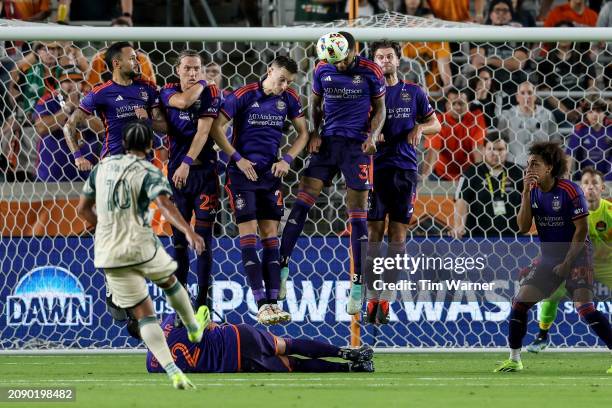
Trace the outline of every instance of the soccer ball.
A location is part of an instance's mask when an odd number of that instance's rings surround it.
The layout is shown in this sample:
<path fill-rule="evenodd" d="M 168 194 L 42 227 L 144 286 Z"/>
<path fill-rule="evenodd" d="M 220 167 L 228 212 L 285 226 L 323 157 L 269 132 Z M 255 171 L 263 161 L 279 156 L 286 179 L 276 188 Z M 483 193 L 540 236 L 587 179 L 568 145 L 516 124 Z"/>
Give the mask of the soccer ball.
<path fill-rule="evenodd" d="M 348 42 L 345 37 L 338 33 L 334 32 L 323 35 L 318 41 L 316 48 L 318 57 L 320 60 L 324 60 L 332 64 L 341 61 L 347 57 L 349 52 L 349 47 Z"/>

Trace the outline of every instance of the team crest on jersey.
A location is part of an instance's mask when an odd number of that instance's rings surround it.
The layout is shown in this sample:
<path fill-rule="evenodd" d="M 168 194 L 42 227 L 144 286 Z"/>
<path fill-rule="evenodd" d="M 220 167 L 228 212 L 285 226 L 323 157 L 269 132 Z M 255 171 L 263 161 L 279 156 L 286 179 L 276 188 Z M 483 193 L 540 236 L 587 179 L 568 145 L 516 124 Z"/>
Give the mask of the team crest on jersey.
<path fill-rule="evenodd" d="M 362 82 L 362 78 L 361 75 L 354 75 L 353 78 L 352 83 L 355 84 L 360 84 Z"/>
<path fill-rule="evenodd" d="M 286 103 L 284 101 L 280 100 L 279 99 L 276 103 L 276 108 L 281 111 L 285 109 L 286 107 Z"/>
<path fill-rule="evenodd" d="M 237 195 L 236 197 L 235 204 L 237 210 L 243 210 L 246 204 L 245 200 L 243 199 L 241 195 Z"/>
<path fill-rule="evenodd" d="M 552 205 L 552 209 L 555 211 L 559 211 L 561 208 L 561 202 L 559 198 L 559 196 L 553 196 Z"/>
<path fill-rule="evenodd" d="M 146 91 L 145 90 L 141 88 L 140 95 L 140 96 L 145 102 L 148 98 L 148 95 Z"/>
<path fill-rule="evenodd" d="M 401 92 L 400 96 L 402 100 L 406 102 L 410 102 L 411 98 L 411 95 L 409 93 L 405 92 Z"/>
<path fill-rule="evenodd" d="M 605 232 L 607 229 L 607 224 L 603 221 L 598 221 L 595 227 L 598 232 Z"/>

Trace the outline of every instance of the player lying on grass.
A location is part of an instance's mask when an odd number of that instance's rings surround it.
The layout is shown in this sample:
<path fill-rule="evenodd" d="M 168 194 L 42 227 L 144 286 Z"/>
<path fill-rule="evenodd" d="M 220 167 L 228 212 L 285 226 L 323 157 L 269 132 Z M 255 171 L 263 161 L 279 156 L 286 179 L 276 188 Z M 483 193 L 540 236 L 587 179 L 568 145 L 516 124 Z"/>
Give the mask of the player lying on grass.
<path fill-rule="evenodd" d="M 185 235 L 190 245 L 200 254 L 204 248 L 204 241 L 185 221 L 170 200 L 172 189 L 161 171 L 146 160 L 146 154 L 152 149 L 153 131 L 143 120 L 126 124 L 123 130 L 123 147 L 127 154 L 118 154 L 106 158 L 94 167 L 85 183 L 77 210 L 80 216 L 96 228 L 94 240 L 94 266 L 104 271 L 108 288 L 114 304 L 121 308 L 130 310 L 130 314 L 138 321 L 139 332 L 147 347 L 155 356 L 172 381 L 174 387 L 179 389 L 196 388 L 175 364 L 155 314 L 153 303 L 149 295 L 146 279 L 151 280 L 163 290 L 168 302 L 179 314 L 186 327 L 185 331 L 190 342 L 198 343 L 202 337 L 207 317 L 201 316 L 196 320 L 187 292 L 174 276 L 177 264 L 166 252 L 150 226 L 149 204 L 154 200 L 165 218 Z"/>
<path fill-rule="evenodd" d="M 174 327 L 175 317 L 169 314 L 162 323 L 162 327 L 177 367 L 186 372 L 211 373 L 256 372 L 374 372 L 374 365 L 372 361 L 373 349 L 366 345 L 356 348 L 342 348 L 323 342 L 302 338 L 281 338 L 247 324 L 225 324 L 219 325 L 213 322 L 209 323 L 200 342 L 196 344 L 189 343 L 187 331 L 184 327 Z M 146 365 L 149 372 L 162 372 L 161 366 L 150 350 L 147 355 Z M 209 316 L 208 309 L 204 305 L 198 309 L 198 316 Z M 349 361 L 345 363 L 323 360 L 324 357 L 337 357 Z M 297 358 L 296 354 L 307 358 Z"/>
<path fill-rule="evenodd" d="M 602 283 L 612 290 L 612 203 L 601 197 L 605 190 L 604 174 L 590 167 L 583 170 L 581 181 L 581 187 L 585 194 L 589 209 L 588 223 L 589 227 L 589 236 L 593 245 L 594 275 L 595 280 Z M 537 353 L 545 349 L 548 344 L 548 332 L 555 320 L 557 314 L 559 302 L 568 293 L 563 285 L 551 296 L 542 302 L 539 323 L 540 331 L 535 341 L 526 348 L 530 352 Z"/>
<path fill-rule="evenodd" d="M 612 329 L 607 317 L 594 307 L 592 290 L 593 278 L 591 246 L 588 236 L 588 207 L 583 193 L 579 186 L 561 177 L 567 171 L 567 158 L 558 144 L 548 142 L 534 143 L 530 148 L 522 195 L 522 200 L 517 219 L 518 225 L 522 233 L 528 232 L 534 220 L 540 241 L 541 259 L 520 282 L 520 289 L 513 302 L 509 318 L 508 338 L 510 350 L 510 357 L 494 370 L 497 372 L 515 372 L 523 369 L 520 353 L 523 339 L 526 333 L 528 312 L 536 303 L 548 297 L 563 283 L 570 293 L 579 314 L 603 342 L 612 350 Z M 606 371 L 612 375 L 612 366 Z"/>

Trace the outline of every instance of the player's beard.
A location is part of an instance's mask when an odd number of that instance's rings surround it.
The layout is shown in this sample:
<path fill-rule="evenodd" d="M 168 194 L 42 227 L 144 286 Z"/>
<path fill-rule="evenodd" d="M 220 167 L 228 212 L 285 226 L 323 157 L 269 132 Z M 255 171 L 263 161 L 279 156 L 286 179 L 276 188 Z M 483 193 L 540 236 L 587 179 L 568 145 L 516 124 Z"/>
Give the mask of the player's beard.
<path fill-rule="evenodd" d="M 133 80 L 134 79 L 138 77 L 139 75 L 139 73 L 134 70 L 133 70 L 129 72 L 127 76 L 128 76 L 128 78 Z"/>

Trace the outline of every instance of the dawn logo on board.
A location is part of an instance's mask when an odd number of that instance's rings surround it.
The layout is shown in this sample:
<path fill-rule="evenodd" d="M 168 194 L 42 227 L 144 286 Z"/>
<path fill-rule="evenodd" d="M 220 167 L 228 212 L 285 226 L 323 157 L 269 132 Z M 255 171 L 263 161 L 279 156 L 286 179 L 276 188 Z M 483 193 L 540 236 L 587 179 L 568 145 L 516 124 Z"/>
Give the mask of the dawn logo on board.
<path fill-rule="evenodd" d="M 87 295 L 82 285 L 76 277 L 67 269 L 55 266 L 43 266 L 32 270 L 21 278 L 14 289 L 12 295 L 7 297 L 7 325 L 12 326 L 28 326 L 36 324 L 44 326 L 72 326 L 83 325 L 87 326 L 92 324 L 92 310 L 93 304 L 91 295 Z"/>

